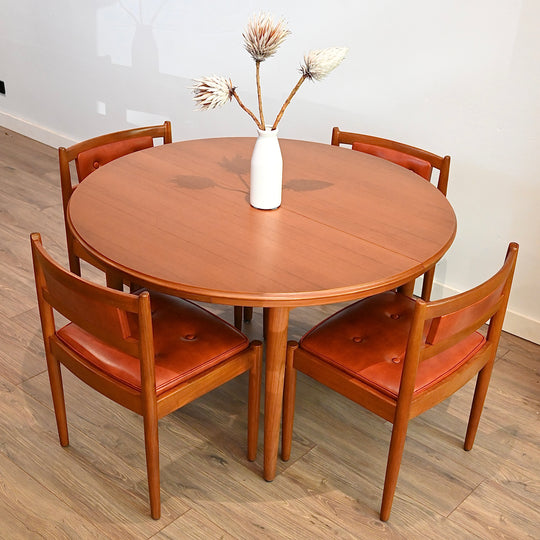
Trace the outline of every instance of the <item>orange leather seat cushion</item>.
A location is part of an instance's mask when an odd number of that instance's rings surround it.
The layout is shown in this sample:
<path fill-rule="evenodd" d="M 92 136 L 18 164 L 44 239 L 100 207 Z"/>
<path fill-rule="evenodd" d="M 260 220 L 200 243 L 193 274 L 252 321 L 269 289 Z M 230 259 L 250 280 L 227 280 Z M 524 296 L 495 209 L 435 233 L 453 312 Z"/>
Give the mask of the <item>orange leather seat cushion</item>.
<path fill-rule="evenodd" d="M 396 292 L 386 292 L 360 301 L 345 308 L 319 324 L 301 339 L 300 347 L 376 389 L 393 398 L 397 398 L 410 327 L 415 303 L 413 299 Z M 428 388 L 446 375 L 456 370 L 483 346 L 485 339 L 480 333 L 475 332 L 449 349 L 420 363 L 418 368 L 414 394 L 420 392 Z"/>
<path fill-rule="evenodd" d="M 370 144 L 359 142 L 354 142 L 352 145 L 352 149 L 373 155 L 379 157 L 408 169 L 414 172 L 429 181 L 430 181 L 432 172 L 432 165 L 427 161 L 405 153 L 392 149 Z"/>
<path fill-rule="evenodd" d="M 148 148 L 153 147 L 153 138 L 150 136 L 144 136 L 115 142 L 104 145 L 81 152 L 75 160 L 77 173 L 79 181 L 81 181 L 92 172 L 102 166 L 118 158 L 136 151 Z"/>
<path fill-rule="evenodd" d="M 152 292 L 151 298 L 155 362 L 156 391 L 158 395 L 178 384 L 189 379 L 241 351 L 247 348 L 249 344 L 247 337 L 230 325 L 208 311 L 190 302 L 158 293 Z M 56 333 L 62 342 L 83 357 L 87 365 L 136 390 L 141 391 L 140 363 L 139 359 L 124 353 L 98 340 L 71 322 Z"/>

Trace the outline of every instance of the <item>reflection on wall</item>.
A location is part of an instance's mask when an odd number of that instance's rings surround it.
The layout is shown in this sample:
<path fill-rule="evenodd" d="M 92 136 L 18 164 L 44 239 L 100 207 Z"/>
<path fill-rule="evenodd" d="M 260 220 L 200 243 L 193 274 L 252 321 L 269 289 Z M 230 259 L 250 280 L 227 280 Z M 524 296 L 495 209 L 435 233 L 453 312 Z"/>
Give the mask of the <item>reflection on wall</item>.
<path fill-rule="evenodd" d="M 159 52 L 154 33 L 154 24 L 168 1 L 151 2 L 123 0 L 125 1 L 105 2 L 96 10 L 96 31 L 97 69 L 108 85 L 99 88 L 96 111 L 103 116 L 103 123 L 116 126 L 110 129 L 120 129 L 118 126 L 154 124 L 162 122 L 170 117 L 167 105 L 170 99 L 167 89 L 173 89 L 178 82 L 177 77 L 161 75 L 159 71 Z"/>

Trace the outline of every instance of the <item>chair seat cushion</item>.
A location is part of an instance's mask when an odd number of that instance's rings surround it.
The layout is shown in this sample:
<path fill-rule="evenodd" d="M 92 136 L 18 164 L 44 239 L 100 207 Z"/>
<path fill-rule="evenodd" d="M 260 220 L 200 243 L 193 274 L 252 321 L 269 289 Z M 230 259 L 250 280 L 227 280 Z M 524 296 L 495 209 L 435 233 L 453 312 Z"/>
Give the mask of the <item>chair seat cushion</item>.
<path fill-rule="evenodd" d="M 156 391 L 158 395 L 214 366 L 248 347 L 249 343 L 247 337 L 223 320 L 197 305 L 191 302 L 158 293 L 151 292 L 152 319 L 155 354 L 155 367 Z M 139 359 L 113 348 L 92 336 L 71 322 L 56 333 L 63 343 L 78 353 L 92 369 L 96 369 L 107 374 L 112 378 L 136 390 L 141 391 L 141 381 Z"/>
<path fill-rule="evenodd" d="M 432 166 L 430 162 L 403 152 L 388 148 L 361 142 L 355 142 L 351 145 L 353 150 L 359 151 L 382 158 L 412 171 L 429 181 L 430 181 L 432 172 Z"/>
<path fill-rule="evenodd" d="M 407 343 L 415 304 L 413 299 L 396 292 L 386 292 L 357 302 L 336 313 L 315 327 L 300 340 L 300 347 L 305 350 L 363 382 L 393 398 L 397 399 Z M 485 337 L 476 331 L 457 344 L 439 354 L 421 362 L 418 368 L 414 392 L 416 394 L 427 389 L 448 374 L 458 369 L 472 354 L 476 353 L 485 342 Z"/>

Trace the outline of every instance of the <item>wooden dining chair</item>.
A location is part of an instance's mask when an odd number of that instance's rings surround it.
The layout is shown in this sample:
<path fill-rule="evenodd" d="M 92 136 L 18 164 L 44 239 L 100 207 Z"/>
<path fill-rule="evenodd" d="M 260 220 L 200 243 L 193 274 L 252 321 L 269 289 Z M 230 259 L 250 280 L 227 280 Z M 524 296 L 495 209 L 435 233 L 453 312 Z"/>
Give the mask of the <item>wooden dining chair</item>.
<path fill-rule="evenodd" d="M 333 127 L 331 144 L 335 146 L 348 145 L 354 150 L 359 151 L 382 158 L 408 169 L 414 172 L 431 183 L 434 168 L 438 170 L 437 188 L 446 196 L 447 191 L 451 156 L 441 157 L 425 150 L 402 143 L 387 139 L 363 134 L 342 131 L 337 127 Z M 433 285 L 435 266 L 432 266 L 423 276 L 421 297 L 425 300 L 430 300 Z M 404 293 L 411 294 L 414 287 L 414 281 L 409 286 L 403 288 Z"/>
<path fill-rule="evenodd" d="M 61 371 L 61 365 L 98 392 L 143 417 L 144 433 L 151 514 L 154 519 L 160 518 L 160 490 L 158 424 L 159 419 L 243 373 L 249 370 L 247 458 L 252 461 L 256 458 L 258 435 L 262 344 L 258 342 L 249 343 L 247 338 L 228 323 L 193 303 L 166 295 L 142 290 L 135 294 L 119 291 L 87 281 L 59 266 L 44 250 L 39 233 L 30 235 L 38 302 L 48 371 L 58 431 L 61 446 L 68 446 L 68 432 Z M 55 313 L 67 318 L 69 323 L 60 327 L 55 322 Z"/>
<path fill-rule="evenodd" d="M 130 153 L 154 146 L 154 139 L 160 140 L 165 144 L 172 143 L 172 135 L 171 124 L 168 120 L 161 125 L 142 127 L 106 134 L 77 143 L 68 148 L 62 147 L 58 148 L 64 218 L 70 271 L 80 276 L 81 272 L 80 258 L 85 260 L 106 273 L 108 285 L 119 289 L 122 285 L 122 279 L 103 266 L 101 261 L 82 250 L 71 233 L 67 221 L 67 206 L 72 195 L 78 184 L 99 167 Z"/>
<path fill-rule="evenodd" d="M 493 367 L 509 296 L 519 245 L 510 243 L 502 269 L 484 283 L 462 294 L 436 301 L 415 300 L 396 291 L 386 292 L 358 301 L 326 319 L 303 336 L 299 343 L 288 342 L 285 378 L 282 443 L 282 460 L 289 460 L 291 449 L 297 369 L 393 424 L 380 515 L 380 520 L 387 521 L 390 514 L 409 421 L 449 397 L 477 374 L 476 386 L 464 444 L 465 450 L 470 450 L 473 445 Z M 485 322 L 489 322 L 486 336 L 477 331 Z"/>

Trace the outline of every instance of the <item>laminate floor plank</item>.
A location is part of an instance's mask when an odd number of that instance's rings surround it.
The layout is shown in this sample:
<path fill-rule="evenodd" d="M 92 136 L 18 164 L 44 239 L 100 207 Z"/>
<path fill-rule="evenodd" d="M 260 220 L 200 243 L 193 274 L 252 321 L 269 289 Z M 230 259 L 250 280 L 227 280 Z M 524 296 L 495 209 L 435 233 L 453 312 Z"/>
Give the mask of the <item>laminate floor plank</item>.
<path fill-rule="evenodd" d="M 482 537 L 506 539 L 511 538 L 519 539 L 524 538 L 538 538 L 538 527 L 540 511 L 540 505 L 531 503 L 531 499 L 523 499 L 514 492 L 508 490 L 495 481 L 486 480 L 453 512 L 449 519 L 464 529 Z"/>
<path fill-rule="evenodd" d="M 318 447 L 303 459 L 287 470 L 286 475 L 305 489 L 310 495 L 304 499 L 306 504 L 316 500 L 325 501 L 322 506 L 324 513 L 333 515 L 334 520 L 349 531 L 353 538 L 383 539 L 390 538 L 410 539 L 415 538 L 437 539 L 446 538 L 477 538 L 468 532 L 465 535 L 459 526 L 449 521 L 446 517 L 408 497 L 396 495 L 395 505 L 390 522 L 383 523 L 379 520 L 378 514 L 382 492 L 382 481 L 375 485 L 365 479 L 359 470 L 341 460 L 341 456 L 323 451 Z"/>
<path fill-rule="evenodd" d="M 0 159 L 15 169 L 23 171 L 31 171 L 37 176 L 41 175 L 50 171 L 58 169 L 58 155 L 56 149 L 13 131 L 5 128 L 0 128 Z"/>
<path fill-rule="evenodd" d="M 2 377 L 13 384 L 19 384 L 28 379 L 44 371 L 46 368 L 43 355 L 43 341 L 40 330 L 33 326 L 32 331 L 18 323 L 17 319 L 7 317 L 2 313 L 0 313 L 0 334 L 2 337 L 2 344 L 0 348 L 0 372 Z"/>
<path fill-rule="evenodd" d="M 187 512 L 152 537 L 152 540 L 176 540 L 180 539 L 189 540 L 207 540 L 211 539 L 230 540 L 234 540 L 235 538 L 196 510 L 192 509 Z"/>
<path fill-rule="evenodd" d="M 0 538 L 13 540 L 20 539 L 54 538 L 59 539 L 82 538 L 99 538 L 103 536 L 103 532 L 93 524 L 91 520 L 84 519 L 79 513 L 51 494 L 50 491 L 17 466 L 0 452 L 0 469 L 2 473 L 2 489 L 0 489 L 0 511 L 1 521 Z"/>
<path fill-rule="evenodd" d="M 186 505 L 171 497 L 163 509 L 163 516 L 160 522 L 151 519 L 149 515 L 146 476 L 144 462 L 137 468 L 131 467 L 115 449 L 98 444 L 95 439 L 80 431 L 72 424 L 70 428 L 70 446 L 64 449 L 59 445 L 54 416 L 49 408 L 44 407 L 17 387 L 4 383 L 0 388 L 0 427 L 1 453 L 8 458 L 18 467 L 50 491 L 53 496 L 72 508 L 83 518 L 92 522 L 109 538 L 124 538 L 128 535 L 149 537 L 186 510 Z"/>

